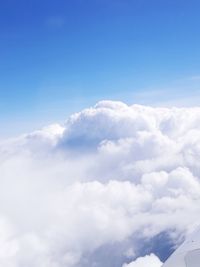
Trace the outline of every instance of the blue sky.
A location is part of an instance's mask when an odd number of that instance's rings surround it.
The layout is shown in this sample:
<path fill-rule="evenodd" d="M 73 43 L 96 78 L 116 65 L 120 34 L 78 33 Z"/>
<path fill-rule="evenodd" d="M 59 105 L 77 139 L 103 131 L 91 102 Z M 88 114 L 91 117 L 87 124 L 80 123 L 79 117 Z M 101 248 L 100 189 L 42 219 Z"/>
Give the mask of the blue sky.
<path fill-rule="evenodd" d="M 199 15 L 200 5 L 199 1 L 167 0 L 56 0 L 9 0 L 1 2 L 0 7 L 0 117 L 2 128 L 0 136 L 7 136 L 28 131 L 54 121 L 62 121 L 71 113 L 93 104 L 97 101 L 103 99 L 121 100 L 130 103 L 137 103 L 157 105 L 198 105 L 200 98 L 199 90 L 200 86 L 200 19 Z"/>

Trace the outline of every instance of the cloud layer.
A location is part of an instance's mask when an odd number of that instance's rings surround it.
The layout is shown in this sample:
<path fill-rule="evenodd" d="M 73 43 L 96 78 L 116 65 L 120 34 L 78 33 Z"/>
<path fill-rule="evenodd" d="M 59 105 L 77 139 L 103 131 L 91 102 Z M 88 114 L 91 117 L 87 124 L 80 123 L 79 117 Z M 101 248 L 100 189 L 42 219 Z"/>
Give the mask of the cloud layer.
<path fill-rule="evenodd" d="M 200 166 L 199 162 L 200 148 L 200 108 L 155 108 L 137 105 L 129 106 L 120 102 L 102 101 L 95 106 L 70 116 L 63 125 L 53 125 L 15 139 L 3 141 L 0 146 L 0 266 L 11 267 L 82 267 L 86 266 L 105 267 L 141 267 L 145 266 L 160 267 L 162 262 L 181 241 L 192 228 L 199 224 L 200 204 Z"/>

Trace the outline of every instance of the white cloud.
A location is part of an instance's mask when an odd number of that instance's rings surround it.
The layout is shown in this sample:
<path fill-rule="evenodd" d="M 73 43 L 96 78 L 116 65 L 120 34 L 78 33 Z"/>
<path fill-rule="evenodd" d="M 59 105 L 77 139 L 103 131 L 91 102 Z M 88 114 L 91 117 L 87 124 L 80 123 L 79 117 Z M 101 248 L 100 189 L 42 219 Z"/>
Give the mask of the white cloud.
<path fill-rule="evenodd" d="M 159 247 L 167 240 L 163 239 L 161 244 L 155 239 L 163 233 L 167 233 L 175 246 L 179 241 L 179 235 L 188 231 L 200 221 L 200 166 L 199 162 L 200 148 L 200 108 L 155 108 L 137 105 L 129 106 L 121 102 L 103 101 L 92 108 L 87 109 L 73 115 L 62 125 L 53 125 L 12 140 L 6 140 L 0 144 L 0 214 L 0 233 L 4 233 L 0 238 L 0 245 L 4 253 L 0 253 L 0 266 L 11 267 L 70 267 L 99 266 L 110 267 L 133 266 L 141 267 L 144 261 L 146 267 L 155 261 L 155 267 L 160 266 L 159 260 L 152 254 L 137 260 L 140 255 L 154 253 L 164 259 Z M 124 263 L 133 261 L 128 266 Z M 169 251 L 167 247 L 165 257 Z"/>
<path fill-rule="evenodd" d="M 124 264 L 123 267 L 148 267 L 146 266 L 151 267 L 160 267 L 162 266 L 162 262 L 153 254 L 151 254 L 151 255 L 139 258 L 135 261 L 128 264 Z"/>

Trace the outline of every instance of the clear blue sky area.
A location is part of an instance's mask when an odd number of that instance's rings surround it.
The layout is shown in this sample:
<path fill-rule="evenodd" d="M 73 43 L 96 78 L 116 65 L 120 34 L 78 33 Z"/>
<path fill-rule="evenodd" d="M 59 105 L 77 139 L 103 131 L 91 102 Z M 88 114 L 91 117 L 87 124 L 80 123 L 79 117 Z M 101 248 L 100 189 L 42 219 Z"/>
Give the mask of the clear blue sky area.
<path fill-rule="evenodd" d="M 47 123 L 63 119 L 72 112 L 77 111 L 102 99 L 122 100 L 131 103 L 154 104 L 170 103 L 177 104 L 175 100 L 180 99 L 184 105 L 193 104 L 197 105 L 199 100 L 200 70 L 200 1 L 189 0 L 95 0 L 8 0 L 0 2 L 0 121 L 2 128 L 0 136 L 15 134 L 33 129 Z"/>

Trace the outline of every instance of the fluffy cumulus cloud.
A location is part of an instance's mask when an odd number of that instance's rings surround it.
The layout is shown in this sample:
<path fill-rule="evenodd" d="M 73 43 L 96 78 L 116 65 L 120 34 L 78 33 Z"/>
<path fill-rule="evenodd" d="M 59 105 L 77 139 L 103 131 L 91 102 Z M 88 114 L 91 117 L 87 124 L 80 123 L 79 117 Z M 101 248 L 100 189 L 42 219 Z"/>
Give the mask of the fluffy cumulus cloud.
<path fill-rule="evenodd" d="M 52 125 L 40 130 L 12 139 L 2 141 L 0 145 L 0 266 L 11 267 L 114 267 L 141 267 L 145 266 L 158 267 L 193 228 L 200 223 L 200 165 L 199 161 L 200 153 L 200 108 L 156 108 L 136 105 L 130 106 L 120 102 L 102 101 L 95 106 L 70 116 L 63 125 Z"/>
<path fill-rule="evenodd" d="M 153 254 L 149 255 L 148 255 L 144 257 L 141 257 L 135 260 L 135 261 L 128 264 L 124 264 L 123 267 L 148 267 L 146 266 L 151 267 L 160 267 L 162 266 L 162 262 L 160 261 L 158 257 L 157 257 Z"/>

